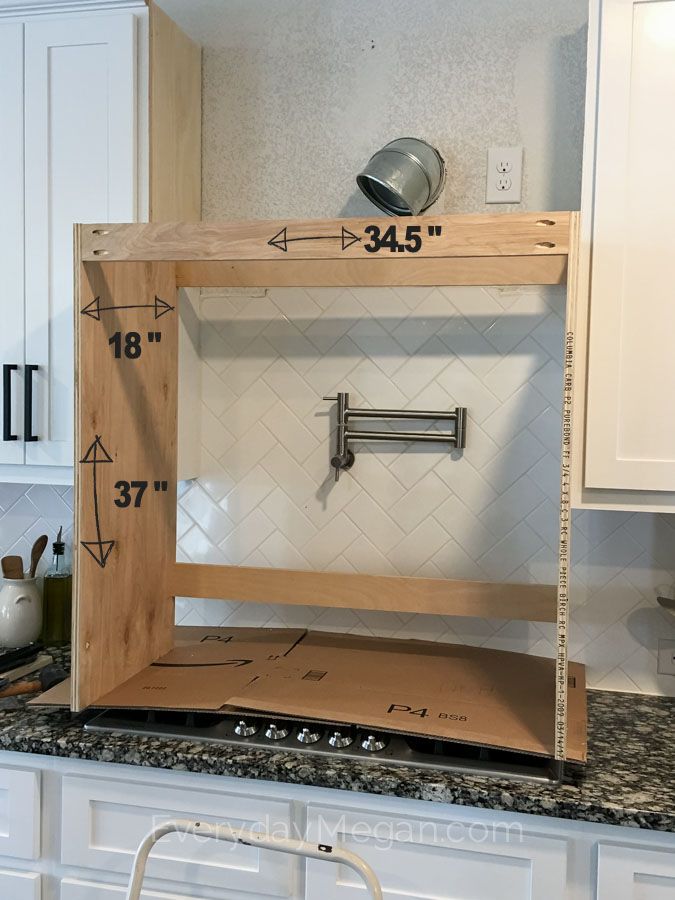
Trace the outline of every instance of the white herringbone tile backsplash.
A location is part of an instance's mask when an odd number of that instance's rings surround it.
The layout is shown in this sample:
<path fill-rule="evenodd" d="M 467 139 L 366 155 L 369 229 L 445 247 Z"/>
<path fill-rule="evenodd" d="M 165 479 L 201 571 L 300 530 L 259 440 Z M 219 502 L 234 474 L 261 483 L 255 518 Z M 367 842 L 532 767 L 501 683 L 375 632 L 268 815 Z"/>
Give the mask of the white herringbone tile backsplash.
<path fill-rule="evenodd" d="M 203 477 L 182 486 L 178 514 L 178 558 L 197 562 L 513 581 L 556 581 L 558 470 L 564 293 L 557 289 L 410 288 L 401 290 L 271 289 L 246 295 L 205 293 L 202 301 L 203 411 Z M 675 678 L 656 675 L 657 639 L 675 636 L 675 620 L 656 606 L 656 592 L 672 592 L 675 566 L 675 524 L 669 516 L 585 511 L 574 516 L 571 656 L 587 664 L 590 686 L 675 695 Z M 467 643 L 552 656 L 555 630 L 547 624 L 202 600 L 177 599 L 177 620 L 187 624 L 288 625 Z M 466 449 L 462 455 L 435 445 L 359 445 L 355 467 L 335 484 L 330 466 L 334 409 L 321 396 L 349 390 L 353 405 L 435 409 L 466 405 L 470 414 Z M 72 523 L 72 489 L 0 484 L 0 553 L 18 552 L 27 557 L 34 537 Z M 407 423 L 402 427 L 429 428 L 429 423 Z"/>
<path fill-rule="evenodd" d="M 554 583 L 556 578 L 562 347 L 565 297 L 562 288 L 269 289 L 252 295 L 205 292 L 202 303 L 203 407 L 203 477 L 185 488 L 179 503 L 178 559 L 212 563 L 382 574 Z M 675 526 L 667 516 L 584 512 L 574 517 L 572 655 L 588 665 L 591 685 L 634 691 L 675 693 L 675 679 L 656 676 L 656 647 L 659 636 L 675 636 L 675 621 L 656 606 L 656 590 L 671 590 L 675 560 Z M 554 629 L 545 624 L 214 601 L 178 600 L 177 619 L 188 624 L 279 624 L 454 641 L 553 656 Z M 426 409 L 468 408 L 467 448 L 461 455 L 436 445 L 359 445 L 354 467 L 335 484 L 329 462 L 333 447 L 333 408 L 321 397 L 349 390 L 352 405 Z M 430 423 L 405 423 L 402 428 L 428 428 Z"/>
<path fill-rule="evenodd" d="M 31 549 L 36 538 L 43 534 L 48 534 L 49 543 L 38 567 L 38 575 L 42 575 L 51 562 L 51 542 L 56 539 L 59 527 L 63 526 L 63 538 L 70 550 L 72 539 L 73 509 L 73 488 L 66 486 L 32 485 L 10 484 L 0 483 L 0 555 L 16 554 L 22 557 L 27 568 L 29 564 Z"/>

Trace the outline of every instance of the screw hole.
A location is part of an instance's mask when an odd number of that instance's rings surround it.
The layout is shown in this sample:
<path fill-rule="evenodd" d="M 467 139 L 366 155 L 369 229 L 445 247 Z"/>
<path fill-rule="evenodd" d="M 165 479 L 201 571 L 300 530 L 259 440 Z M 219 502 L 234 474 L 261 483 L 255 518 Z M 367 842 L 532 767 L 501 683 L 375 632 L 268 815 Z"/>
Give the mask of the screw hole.
<path fill-rule="evenodd" d="M 109 230 L 101 229 L 93 229 L 91 234 L 98 235 L 107 235 L 110 233 Z"/>
<path fill-rule="evenodd" d="M 555 220 L 549 219 L 539 219 L 541 220 L 537 220 L 536 224 L 540 226 L 552 226 L 556 224 Z"/>
<path fill-rule="evenodd" d="M 108 251 L 103 249 L 96 249 L 98 250 L 93 250 L 93 255 L 99 256 L 103 256 L 108 255 Z"/>
<path fill-rule="evenodd" d="M 548 241 L 537 242 L 536 247 L 540 249 L 551 249 L 555 247 L 556 245 L 555 243 Z"/>

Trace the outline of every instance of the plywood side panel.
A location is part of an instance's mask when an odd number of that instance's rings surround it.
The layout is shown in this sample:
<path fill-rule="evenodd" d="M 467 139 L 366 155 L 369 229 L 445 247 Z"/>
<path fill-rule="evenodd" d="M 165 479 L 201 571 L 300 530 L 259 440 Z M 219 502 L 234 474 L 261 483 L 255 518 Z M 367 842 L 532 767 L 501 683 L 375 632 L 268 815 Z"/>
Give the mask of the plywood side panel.
<path fill-rule="evenodd" d="M 154 222 L 178 221 L 198 221 L 201 216 L 201 48 L 187 37 L 178 27 L 155 3 L 150 2 L 150 219 Z"/>
<path fill-rule="evenodd" d="M 399 260 L 450 257 L 564 256 L 568 253 L 569 212 L 496 215 L 453 215 L 395 218 L 382 217 L 339 219 L 232 222 L 172 222 L 128 225 L 109 224 L 83 226 L 83 259 L 136 260 L 208 261 L 229 260 L 356 259 L 395 258 Z"/>
<path fill-rule="evenodd" d="M 391 576 L 362 575 L 261 568 L 176 563 L 168 581 L 172 592 L 179 596 L 348 608 L 553 622 L 556 618 L 556 588 L 548 585 L 513 584 Z"/>
<path fill-rule="evenodd" d="M 76 553 L 73 705 L 78 709 L 86 707 L 172 647 L 174 604 L 167 577 L 175 557 L 177 390 L 177 324 L 175 272 L 172 264 L 142 263 L 84 264 L 80 269 L 76 313 L 77 388 L 76 393 Z M 119 332 L 119 359 L 109 340 Z M 147 483 L 139 498 L 140 487 L 130 482 Z"/>

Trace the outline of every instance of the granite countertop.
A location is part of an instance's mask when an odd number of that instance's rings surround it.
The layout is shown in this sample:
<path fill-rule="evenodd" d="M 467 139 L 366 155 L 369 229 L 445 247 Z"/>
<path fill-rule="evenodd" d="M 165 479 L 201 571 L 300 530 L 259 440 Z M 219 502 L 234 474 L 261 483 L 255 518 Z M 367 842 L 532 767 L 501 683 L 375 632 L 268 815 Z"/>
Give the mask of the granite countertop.
<path fill-rule="evenodd" d="M 170 739 L 84 732 L 85 716 L 73 716 L 68 710 L 26 707 L 16 701 L 0 701 L 0 750 L 12 751 L 306 785 L 540 815 L 664 831 L 675 832 L 675 699 L 589 690 L 589 750 L 587 767 L 569 766 L 569 783 L 554 785 L 443 772 L 330 757 Z"/>

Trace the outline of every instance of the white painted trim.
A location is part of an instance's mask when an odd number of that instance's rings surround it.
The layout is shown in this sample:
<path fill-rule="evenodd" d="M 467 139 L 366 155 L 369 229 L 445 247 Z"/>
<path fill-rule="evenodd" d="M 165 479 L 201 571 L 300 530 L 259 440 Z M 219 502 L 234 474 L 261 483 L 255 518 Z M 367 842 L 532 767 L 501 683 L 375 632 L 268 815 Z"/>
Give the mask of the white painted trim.
<path fill-rule="evenodd" d="M 22 17 L 38 15 L 67 13 L 74 12 L 108 11 L 120 9 L 146 9 L 148 0 L 0 0 L 0 18 L 11 17 Z"/>

